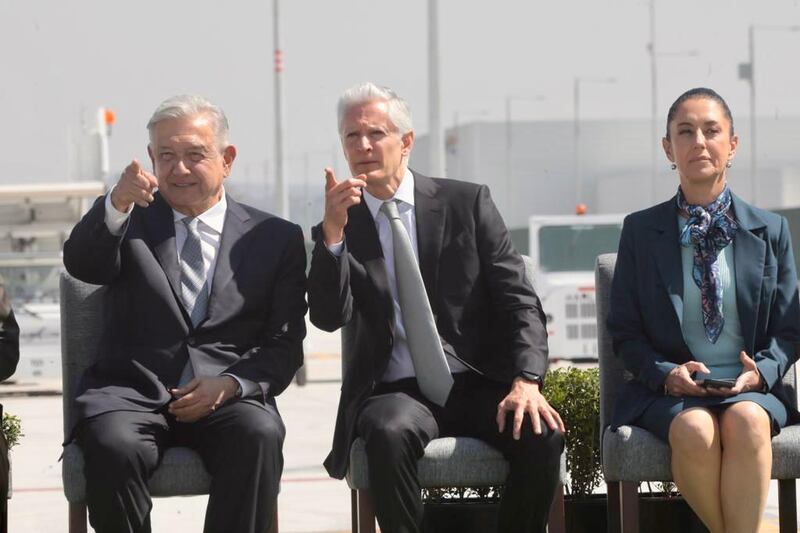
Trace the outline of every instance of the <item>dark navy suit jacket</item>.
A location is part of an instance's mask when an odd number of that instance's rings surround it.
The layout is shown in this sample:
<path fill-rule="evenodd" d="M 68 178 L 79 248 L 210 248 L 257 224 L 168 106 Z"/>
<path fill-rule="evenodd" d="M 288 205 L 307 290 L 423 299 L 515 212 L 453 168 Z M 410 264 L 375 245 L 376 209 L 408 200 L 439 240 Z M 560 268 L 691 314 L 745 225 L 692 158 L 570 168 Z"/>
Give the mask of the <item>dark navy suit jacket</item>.
<path fill-rule="evenodd" d="M 172 399 L 167 389 L 176 386 L 184 365 L 190 360 L 196 375 L 216 375 L 226 372 L 259 384 L 261 398 L 243 400 L 262 405 L 285 389 L 303 361 L 302 342 L 305 335 L 305 252 L 301 229 L 296 225 L 227 198 L 228 206 L 219 248 L 206 318 L 194 327 L 180 299 L 180 267 L 176 248 L 173 211 L 158 192 L 149 208 L 134 208 L 121 236 L 111 235 L 105 223 L 104 197 L 99 198 L 73 230 L 64 247 L 64 266 L 73 276 L 88 283 L 108 285 L 110 300 L 100 358 L 81 378 L 71 427 L 80 420 L 110 411 L 158 411 Z"/>
<path fill-rule="evenodd" d="M 675 196 L 669 201 L 629 215 L 624 222 L 612 287 L 608 325 L 615 352 L 632 376 L 618 396 L 612 421 L 614 427 L 634 421 L 663 389 L 665 378 L 671 369 L 694 358 L 683 338 L 680 323 L 683 312 L 683 277 Z M 736 299 L 746 353 L 754 357 L 760 373 L 770 389 L 788 408 L 791 421 L 797 419 L 797 411 L 791 407 L 791 391 L 781 383 L 781 378 L 797 359 L 800 336 L 800 309 L 797 278 L 788 224 L 782 216 L 751 206 L 733 194 L 732 205 L 735 217 L 740 226 L 733 239 Z"/>

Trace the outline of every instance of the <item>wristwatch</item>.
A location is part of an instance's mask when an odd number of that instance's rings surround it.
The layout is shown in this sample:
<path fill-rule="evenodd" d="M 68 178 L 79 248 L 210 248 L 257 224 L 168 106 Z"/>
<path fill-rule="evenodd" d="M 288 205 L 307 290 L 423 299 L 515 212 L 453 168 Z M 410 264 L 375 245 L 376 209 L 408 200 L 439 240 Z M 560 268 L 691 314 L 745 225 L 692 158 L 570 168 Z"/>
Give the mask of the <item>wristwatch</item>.
<path fill-rule="evenodd" d="M 533 373 L 526 371 L 522 371 L 517 375 L 527 381 L 538 384 L 540 388 L 543 386 L 543 378 L 540 374 Z"/>

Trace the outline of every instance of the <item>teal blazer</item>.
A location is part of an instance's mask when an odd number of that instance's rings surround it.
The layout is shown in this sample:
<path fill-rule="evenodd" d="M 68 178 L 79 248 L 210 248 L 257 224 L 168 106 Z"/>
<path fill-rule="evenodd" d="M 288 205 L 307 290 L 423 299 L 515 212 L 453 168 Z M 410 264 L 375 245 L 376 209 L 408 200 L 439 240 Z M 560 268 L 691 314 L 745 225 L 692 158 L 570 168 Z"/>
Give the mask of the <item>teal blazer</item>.
<path fill-rule="evenodd" d="M 613 427 L 633 422 L 663 390 L 665 378 L 671 369 L 694 358 L 683 338 L 680 322 L 683 312 L 683 277 L 676 211 L 676 201 L 674 197 L 668 201 L 627 216 L 624 221 L 611 293 L 609 314 L 607 323 L 616 356 L 620 358 L 632 377 L 618 395 L 612 422 Z M 787 406 L 790 424 L 799 417 L 791 399 L 794 391 L 783 385 L 781 379 L 798 357 L 798 342 L 800 338 L 800 305 L 796 270 L 788 224 L 784 217 L 752 206 L 733 194 L 732 204 L 734 215 L 740 226 L 733 239 L 737 306 L 747 353 L 754 357 L 759 370 L 771 391 Z"/>

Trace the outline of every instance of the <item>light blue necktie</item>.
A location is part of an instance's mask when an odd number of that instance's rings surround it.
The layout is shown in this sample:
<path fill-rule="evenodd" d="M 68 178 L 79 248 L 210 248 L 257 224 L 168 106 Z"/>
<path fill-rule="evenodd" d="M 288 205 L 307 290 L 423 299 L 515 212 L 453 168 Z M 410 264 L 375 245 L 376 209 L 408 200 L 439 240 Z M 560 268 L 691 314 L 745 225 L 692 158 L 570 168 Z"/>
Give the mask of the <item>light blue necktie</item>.
<path fill-rule="evenodd" d="M 421 392 L 431 401 L 441 406 L 445 405 L 454 381 L 445 357 L 419 267 L 408 233 L 401 220 L 396 201 L 384 202 L 380 210 L 388 217 L 392 231 L 395 271 L 399 303 L 417 381 Z"/>

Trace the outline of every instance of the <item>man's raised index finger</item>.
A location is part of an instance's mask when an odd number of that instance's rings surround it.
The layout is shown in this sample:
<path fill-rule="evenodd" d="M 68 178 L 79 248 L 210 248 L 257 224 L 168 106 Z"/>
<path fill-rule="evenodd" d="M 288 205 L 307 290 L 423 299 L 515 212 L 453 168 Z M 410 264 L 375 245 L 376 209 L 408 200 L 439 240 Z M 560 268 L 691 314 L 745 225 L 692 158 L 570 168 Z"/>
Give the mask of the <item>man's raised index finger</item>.
<path fill-rule="evenodd" d="M 134 160 L 126 166 L 121 174 L 120 179 L 126 176 L 133 177 L 137 176 L 139 172 L 139 168 L 135 160 Z"/>
<path fill-rule="evenodd" d="M 326 167 L 324 170 L 325 174 L 326 184 L 326 190 L 329 190 L 336 186 L 338 183 L 336 179 L 332 168 Z"/>
<path fill-rule="evenodd" d="M 158 179 L 152 174 L 146 171 L 141 171 L 140 170 L 139 175 L 144 177 L 147 181 L 151 189 L 158 187 Z"/>

